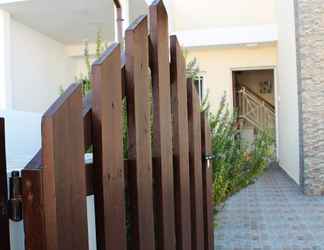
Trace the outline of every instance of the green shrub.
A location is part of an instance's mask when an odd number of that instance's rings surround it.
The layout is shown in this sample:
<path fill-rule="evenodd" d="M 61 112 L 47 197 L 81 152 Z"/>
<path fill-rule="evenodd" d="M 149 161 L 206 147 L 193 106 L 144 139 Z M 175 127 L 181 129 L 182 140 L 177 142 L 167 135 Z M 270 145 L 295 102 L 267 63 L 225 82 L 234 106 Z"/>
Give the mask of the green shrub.
<path fill-rule="evenodd" d="M 269 163 L 273 153 L 273 148 L 274 141 L 272 132 L 267 130 L 259 130 L 252 146 L 248 147 L 246 143 L 241 141 L 240 136 L 237 115 L 235 112 L 231 112 L 226 102 L 226 97 L 224 96 L 221 101 L 219 109 L 216 114 L 209 114 L 209 122 L 212 133 L 212 150 L 216 158 L 213 162 L 213 176 L 214 200 L 217 206 L 218 205 L 225 201 L 229 196 L 254 182 L 255 178 L 262 174 Z"/>

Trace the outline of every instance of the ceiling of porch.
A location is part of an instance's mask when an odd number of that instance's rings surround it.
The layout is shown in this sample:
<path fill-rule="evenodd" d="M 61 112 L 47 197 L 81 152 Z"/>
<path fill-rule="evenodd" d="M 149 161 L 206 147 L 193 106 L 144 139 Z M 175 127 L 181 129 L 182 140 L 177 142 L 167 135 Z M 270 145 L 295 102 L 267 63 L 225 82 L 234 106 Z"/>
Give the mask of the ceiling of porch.
<path fill-rule="evenodd" d="M 114 6 L 112 0 L 44 0 L 10 1 L 6 0 L 1 2 L 0 3 L 0 8 L 10 13 L 14 19 L 56 40 L 65 44 L 72 44 L 79 43 L 86 39 L 90 41 L 90 42 L 95 41 L 97 31 L 101 28 L 104 38 L 111 42 L 114 38 Z"/>

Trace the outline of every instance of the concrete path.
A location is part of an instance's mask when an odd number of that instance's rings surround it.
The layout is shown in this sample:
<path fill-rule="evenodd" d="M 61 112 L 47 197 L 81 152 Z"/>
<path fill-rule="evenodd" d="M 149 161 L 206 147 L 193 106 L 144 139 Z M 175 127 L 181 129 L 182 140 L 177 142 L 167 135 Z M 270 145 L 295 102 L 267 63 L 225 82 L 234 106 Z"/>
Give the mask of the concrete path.
<path fill-rule="evenodd" d="M 296 184 L 279 168 L 271 168 L 254 184 L 243 190 L 229 199 L 224 208 L 217 216 L 218 226 L 215 232 L 215 250 L 324 250 L 324 197 L 307 197 L 303 195 Z"/>

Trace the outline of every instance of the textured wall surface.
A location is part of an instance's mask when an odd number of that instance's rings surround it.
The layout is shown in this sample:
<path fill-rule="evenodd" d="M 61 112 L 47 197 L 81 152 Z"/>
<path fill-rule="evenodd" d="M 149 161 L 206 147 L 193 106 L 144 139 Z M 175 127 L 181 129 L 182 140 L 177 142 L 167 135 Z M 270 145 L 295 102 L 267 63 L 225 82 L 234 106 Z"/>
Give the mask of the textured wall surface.
<path fill-rule="evenodd" d="M 299 95 L 300 105 L 302 145 L 303 156 L 304 160 L 303 165 L 304 176 L 303 180 L 305 193 L 309 195 L 324 195 L 324 0 L 296 0 L 295 4 L 296 8 L 296 18 L 297 54 L 299 65 L 298 69 Z"/>

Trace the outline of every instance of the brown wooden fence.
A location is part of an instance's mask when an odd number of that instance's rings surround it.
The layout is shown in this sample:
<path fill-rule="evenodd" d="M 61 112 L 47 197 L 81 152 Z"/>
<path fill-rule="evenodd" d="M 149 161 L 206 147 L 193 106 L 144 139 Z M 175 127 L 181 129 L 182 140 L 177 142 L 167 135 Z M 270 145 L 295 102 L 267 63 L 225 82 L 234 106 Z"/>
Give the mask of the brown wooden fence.
<path fill-rule="evenodd" d="M 212 172 L 205 157 L 211 153 L 211 139 L 205 112 L 201 114 L 199 97 L 192 80 L 186 78 L 185 60 L 176 36 L 168 37 L 168 16 L 162 1 L 156 0 L 150 7 L 150 25 L 147 16 L 140 17 L 127 29 L 125 37 L 125 51 L 121 52 L 119 44 L 113 44 L 107 49 L 102 57 L 93 64 L 92 73 L 92 92 L 82 99 L 81 85 L 72 84 L 42 117 L 42 147 L 40 151 L 22 172 L 24 225 L 26 250 L 89 250 L 88 241 L 87 208 L 86 195 L 95 195 L 96 231 L 97 249 L 102 250 L 112 249 L 117 250 L 213 250 L 213 242 Z M 6 179 L 4 142 L 0 141 L 0 208 L 6 208 L 7 192 L 5 183 Z M 7 214 L 1 209 L 0 218 L 0 250 L 9 250 Z M 123 98 L 126 102 L 127 124 L 128 158 L 124 161 L 123 144 Z M 84 165 L 84 155 L 89 149 L 93 149 L 93 163 Z M 4 138 L 3 120 L 0 120 L 0 139 Z M 150 96 L 150 82 L 152 86 L 152 103 Z"/>
<path fill-rule="evenodd" d="M 5 140 L 5 126 L 4 119 L 0 117 L 0 249 L 9 250 L 10 248 L 9 226 L 8 203 L 7 176 L 6 163 Z"/>

